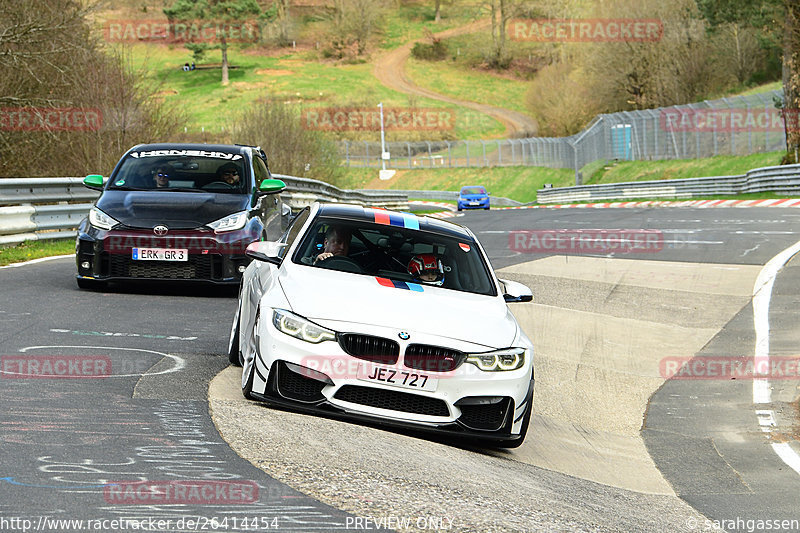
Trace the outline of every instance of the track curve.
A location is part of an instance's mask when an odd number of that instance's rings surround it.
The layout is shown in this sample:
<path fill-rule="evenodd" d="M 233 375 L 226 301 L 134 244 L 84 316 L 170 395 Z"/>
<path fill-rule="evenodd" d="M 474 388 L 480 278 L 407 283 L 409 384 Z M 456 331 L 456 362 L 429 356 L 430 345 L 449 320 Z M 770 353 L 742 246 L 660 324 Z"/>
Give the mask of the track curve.
<path fill-rule="evenodd" d="M 724 418 L 729 427 L 690 441 L 713 445 L 688 447 L 663 437 L 689 439 L 691 429 L 708 427 L 707 417 L 718 412 L 691 397 L 713 398 L 682 389 L 676 397 L 669 388 L 686 384 L 663 380 L 656 365 L 664 355 L 695 354 L 716 346 L 729 351 L 747 342 L 751 281 L 769 259 L 796 240 L 800 218 L 788 209 L 670 209 L 582 209 L 469 212 L 457 219 L 477 233 L 500 274 L 531 284 L 537 302 L 511 308 L 531 330 L 537 346 L 536 416 L 523 448 L 510 452 L 493 452 L 386 430 L 265 408 L 240 398 L 235 369 L 227 368 L 225 345 L 235 306 L 233 295 L 201 289 L 146 286 L 115 288 L 105 294 L 77 290 L 72 275 L 74 260 L 67 258 L 0 270 L 3 287 L 0 328 L 4 357 L 35 353 L 68 356 L 105 353 L 119 369 L 139 377 L 39 384 L 43 380 L 0 379 L 0 396 L 7 407 L 0 416 L 4 516 L 145 516 L 151 509 L 109 505 L 97 483 L 106 479 L 163 479 L 165 472 L 139 455 L 143 446 L 182 446 L 181 440 L 193 440 L 207 450 L 200 459 L 171 458 L 185 467 L 209 466 L 259 484 L 263 496 L 255 510 L 280 517 L 282 531 L 301 525 L 302 530 L 375 529 L 374 518 L 396 530 L 505 531 L 563 530 L 632 531 L 659 530 L 688 531 L 690 525 L 727 518 L 744 495 L 726 499 L 711 489 L 725 483 L 728 470 L 705 469 L 698 477 L 691 464 L 714 465 L 705 454 L 713 451 L 732 468 L 745 456 L 763 483 L 748 483 L 747 509 L 760 504 L 776 517 L 792 516 L 791 490 L 776 498 L 776 493 L 798 481 L 792 470 L 756 466 L 776 464 L 750 404 L 739 403 L 746 414 Z M 661 232 L 664 247 L 649 254 L 534 254 L 517 246 L 509 231 L 588 229 L 644 228 Z M 796 268 L 792 262 L 778 275 L 772 313 L 776 350 L 796 346 Z M 171 520 L 181 513 L 231 513 L 232 507 L 191 506 L 159 510 L 157 516 Z M 186 363 L 181 372 L 168 372 L 177 356 Z M 796 423 L 788 409 L 777 424 Z M 680 433 L 664 423 L 683 423 Z M 70 477 L 53 470 L 74 469 Z M 725 387 L 730 384 L 711 382 L 706 387 Z M 42 508 L 38 501 L 59 502 Z"/>

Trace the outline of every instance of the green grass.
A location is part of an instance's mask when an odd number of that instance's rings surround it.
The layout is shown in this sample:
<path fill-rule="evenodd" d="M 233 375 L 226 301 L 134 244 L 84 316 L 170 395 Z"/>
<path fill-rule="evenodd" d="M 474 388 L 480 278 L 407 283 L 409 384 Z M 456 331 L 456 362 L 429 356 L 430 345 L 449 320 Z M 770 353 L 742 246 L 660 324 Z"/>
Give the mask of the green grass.
<path fill-rule="evenodd" d="M 387 50 L 394 49 L 410 41 L 424 37 L 427 31 L 434 33 L 470 23 L 476 14 L 474 9 L 466 9 L 452 5 L 443 5 L 440 13 L 441 19 L 438 24 L 434 22 L 434 2 L 416 2 L 414 3 L 404 3 L 389 10 L 384 20 L 384 26 L 380 48 Z"/>
<path fill-rule="evenodd" d="M 473 69 L 468 69 L 448 61 L 429 62 L 410 58 L 407 64 L 407 72 L 410 78 L 419 85 L 457 99 L 487 104 L 526 113 L 525 96 L 529 83 L 525 81 L 512 79 Z"/>
<path fill-rule="evenodd" d="M 703 159 L 650 161 L 628 161 L 612 163 L 596 162 L 589 165 L 582 170 L 585 184 L 609 183 L 716 176 L 739 175 L 755 168 L 778 165 L 784 152 L 769 152 L 744 156 L 721 156 Z"/>
<path fill-rule="evenodd" d="M 413 97 L 383 87 L 372 74 L 372 65 L 368 63 L 350 64 L 310 60 L 305 52 L 289 53 L 277 56 L 262 55 L 255 50 L 229 50 L 229 63 L 236 67 L 229 70 L 230 84 L 226 87 L 221 86 L 221 68 L 201 69 L 185 73 L 180 66 L 191 59 L 189 52 L 181 47 L 152 44 L 138 44 L 131 47 L 135 65 L 146 70 L 149 83 L 158 88 L 158 95 L 170 105 L 183 107 L 188 117 L 187 131 L 196 133 L 201 131 L 224 140 L 237 116 L 253 106 L 259 100 L 268 98 L 304 108 L 376 108 L 381 101 L 385 108 L 430 108 L 450 110 L 456 117 L 454 130 L 446 133 L 452 138 L 478 138 L 495 136 L 504 129 L 497 121 L 432 99 Z M 409 139 L 409 131 L 387 131 L 387 141 Z M 359 134 L 358 139 L 379 141 L 380 133 L 376 131 Z M 438 132 L 410 132 L 420 138 L 438 138 Z M 219 52 L 209 52 L 205 63 L 219 62 Z"/>
<path fill-rule="evenodd" d="M 359 188 L 456 191 L 465 185 L 484 185 L 493 196 L 505 197 L 524 203 L 535 202 L 537 190 L 543 188 L 545 183 L 552 183 L 554 187 L 566 187 L 574 185 L 575 178 L 573 169 L 555 169 L 540 167 L 519 167 L 464 168 L 449 168 L 401 170 L 390 180 L 382 181 L 378 179 L 378 169 L 347 168 L 337 184 L 340 188 L 355 189 Z M 697 160 L 629 161 L 610 163 L 602 161 L 583 167 L 584 184 L 610 183 L 742 174 L 754 168 L 776 165 L 780 163 L 781 151 L 747 156 L 723 156 Z M 777 196 L 766 193 L 755 198 L 772 198 Z"/>
<path fill-rule="evenodd" d="M 491 195 L 506 197 L 525 203 L 535 201 L 536 197 L 536 190 L 543 187 L 545 183 L 554 183 L 555 187 L 570 184 L 574 181 L 574 171 L 567 169 L 554 169 L 539 167 L 493 167 L 491 168 L 470 168 L 399 170 L 392 179 L 384 181 L 378 180 L 378 169 L 361 169 L 351 168 L 347 170 L 342 178 L 340 187 L 347 188 L 401 189 L 416 190 L 441 190 L 458 191 L 464 185 L 484 185 Z"/>
<path fill-rule="evenodd" d="M 32 241 L 28 241 L 14 245 L 0 246 L 0 266 L 31 260 L 44 257 L 73 254 L 75 253 L 75 239 L 58 239 L 60 240 Z"/>
<path fill-rule="evenodd" d="M 783 86 L 781 81 L 776 81 L 752 87 L 741 91 L 732 96 L 747 96 L 755 94 L 759 94 L 776 90 L 781 90 Z"/>

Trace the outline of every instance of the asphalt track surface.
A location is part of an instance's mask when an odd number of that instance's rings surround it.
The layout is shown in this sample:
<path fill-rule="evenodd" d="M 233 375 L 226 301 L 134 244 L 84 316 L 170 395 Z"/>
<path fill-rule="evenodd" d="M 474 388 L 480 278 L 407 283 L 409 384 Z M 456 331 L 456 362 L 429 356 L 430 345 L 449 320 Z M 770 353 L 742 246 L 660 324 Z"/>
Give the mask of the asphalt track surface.
<path fill-rule="evenodd" d="M 245 531 L 246 520 L 257 518 L 262 530 L 303 531 L 380 530 L 368 517 L 393 516 L 368 489 L 331 495 L 289 488 L 291 471 L 276 479 L 237 455 L 217 431 L 208 412 L 207 385 L 227 364 L 225 349 L 236 300 L 231 292 L 203 287 L 123 286 L 104 292 L 78 291 L 73 278 L 74 259 L 64 258 L 0 270 L 0 344 L 3 363 L 0 385 L 0 465 L 0 528 L 4 530 L 74 531 L 76 527 L 52 523 L 53 519 L 170 520 L 160 531 L 215 530 Z M 438 522 L 439 530 L 485 531 L 678 531 L 709 530 L 720 524 L 728 531 L 756 530 L 756 520 L 800 520 L 800 475 L 776 455 L 774 444 L 786 444 L 796 450 L 798 380 L 772 381 L 771 404 L 753 405 L 753 381 L 671 379 L 652 394 L 639 436 L 674 496 L 642 493 L 515 461 L 513 456 L 459 448 L 457 444 L 338 422 L 329 432 L 300 437 L 294 451 L 315 450 L 335 439 L 345 459 L 347 439 L 380 437 L 397 455 L 431 449 L 471 466 L 473 471 L 446 470 L 430 463 L 429 473 L 467 495 L 469 502 L 447 501 L 451 522 Z M 469 212 L 455 220 L 477 233 L 497 269 L 529 263 L 554 254 L 514 249 L 509 232 L 534 230 L 643 229 L 661 231 L 664 246 L 656 253 L 619 255 L 630 261 L 760 266 L 795 243 L 800 232 L 800 212 L 793 209 L 668 209 L 582 209 Z M 243 502 L 242 495 L 178 504 L 122 496 L 108 488 L 142 481 L 199 480 L 221 486 L 233 480 L 257 489 L 257 502 Z M 798 264 L 795 258 L 777 273 L 770 306 L 770 352 L 775 356 L 798 357 Z M 695 357 L 752 356 L 755 341 L 753 307 L 745 304 Z M 46 360 L 84 358 L 111 372 L 83 379 L 24 379 L 9 372 L 26 357 L 43 364 Z M 582 299 L 567 285 L 554 292 L 544 284 L 532 287 L 539 303 L 546 306 L 562 298 Z M 498 503 L 492 499 L 492 484 L 516 484 L 521 477 L 519 500 Z M 489 522 L 466 515 L 484 504 Z M 327 479 L 328 492 L 336 494 L 340 479 Z M 616 252 L 591 253 L 581 250 L 572 255 L 605 257 Z M 474 496 L 474 486 L 486 491 L 484 503 Z M 298 469 L 295 476 L 311 479 L 315 474 Z M 134 530 L 120 527 L 88 528 L 82 530 Z M 792 530 L 772 522 L 769 530 Z M 422 491 L 421 485 L 392 490 Z M 443 502 L 421 502 L 432 509 Z M 405 464 L 395 462 L 399 478 Z M 385 523 L 400 531 L 399 522 Z M 253 404 L 250 409 L 271 413 Z M 530 432 L 526 444 L 538 436 Z"/>

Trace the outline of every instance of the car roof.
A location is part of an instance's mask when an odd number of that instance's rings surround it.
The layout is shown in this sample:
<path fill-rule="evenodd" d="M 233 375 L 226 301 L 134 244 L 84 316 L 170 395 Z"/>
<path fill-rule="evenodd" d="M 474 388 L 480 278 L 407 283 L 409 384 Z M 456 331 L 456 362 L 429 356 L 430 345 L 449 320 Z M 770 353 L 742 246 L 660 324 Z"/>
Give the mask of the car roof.
<path fill-rule="evenodd" d="M 482 185 L 471 185 L 467 186 L 462 186 L 461 190 L 473 188 L 480 188 L 485 190 L 485 187 Z"/>
<path fill-rule="evenodd" d="M 456 238 L 474 240 L 473 234 L 466 228 L 454 223 L 426 216 L 419 216 L 409 213 L 378 208 L 363 207 L 358 205 L 331 203 L 320 203 L 317 216 L 375 223 L 375 213 L 387 213 L 391 215 L 397 215 L 398 220 L 402 217 L 413 217 L 418 224 L 419 230 L 448 235 Z"/>
<path fill-rule="evenodd" d="M 242 154 L 248 154 L 257 147 L 245 145 L 211 144 L 193 143 L 151 143 L 149 144 L 140 144 L 131 148 L 130 151 L 168 150 L 192 150 L 219 151 Z"/>

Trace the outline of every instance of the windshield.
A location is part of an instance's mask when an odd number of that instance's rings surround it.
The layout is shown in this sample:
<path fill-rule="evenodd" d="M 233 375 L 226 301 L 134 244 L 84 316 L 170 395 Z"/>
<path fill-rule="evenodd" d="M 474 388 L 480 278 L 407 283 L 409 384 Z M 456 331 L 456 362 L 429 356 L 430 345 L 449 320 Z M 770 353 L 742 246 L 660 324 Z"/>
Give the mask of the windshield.
<path fill-rule="evenodd" d="M 377 277 L 382 279 L 415 284 L 423 287 L 436 286 L 447 289 L 494 296 L 496 292 L 488 268 L 474 241 L 423 231 L 367 222 L 321 218 L 309 229 L 292 258 L 294 263 Z"/>
<path fill-rule="evenodd" d="M 153 151 L 132 152 L 126 157 L 109 185 L 108 189 L 160 190 L 167 191 L 171 190 L 225 193 L 249 193 L 247 174 L 248 170 L 243 155 L 216 151 L 188 150 L 159 150 Z"/>
<path fill-rule="evenodd" d="M 463 195 L 481 195 L 486 194 L 485 189 L 482 187 L 464 187 L 461 191 L 462 196 Z"/>

